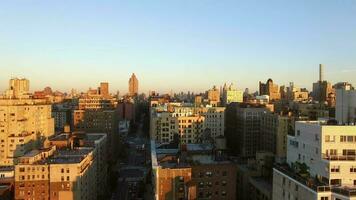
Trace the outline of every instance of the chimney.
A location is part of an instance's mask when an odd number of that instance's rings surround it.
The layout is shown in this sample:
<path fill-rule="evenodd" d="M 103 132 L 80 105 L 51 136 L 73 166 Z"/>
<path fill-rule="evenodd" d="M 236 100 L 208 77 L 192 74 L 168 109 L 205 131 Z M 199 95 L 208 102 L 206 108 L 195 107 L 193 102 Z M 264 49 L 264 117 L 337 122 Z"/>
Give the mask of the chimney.
<path fill-rule="evenodd" d="M 324 79 L 324 72 L 323 65 L 321 64 L 319 64 L 319 80 L 321 83 Z"/>

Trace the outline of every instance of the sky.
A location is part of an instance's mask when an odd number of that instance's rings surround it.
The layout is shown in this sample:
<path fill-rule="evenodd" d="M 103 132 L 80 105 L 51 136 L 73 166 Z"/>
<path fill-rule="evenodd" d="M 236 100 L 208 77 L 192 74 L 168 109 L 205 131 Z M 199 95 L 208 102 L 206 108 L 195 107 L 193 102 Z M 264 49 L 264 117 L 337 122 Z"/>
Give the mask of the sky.
<path fill-rule="evenodd" d="M 82 91 L 97 87 L 101 81 L 109 82 L 111 91 L 127 92 L 129 76 L 134 72 L 140 81 L 139 92 L 147 92 L 152 89 L 159 92 L 180 91 L 204 91 L 215 85 L 219 86 L 226 82 L 232 82 L 240 89 L 249 88 L 253 91 L 258 89 L 258 81 L 266 81 L 271 77 L 279 86 L 293 82 L 297 86 L 309 88 L 318 78 L 318 64 L 323 63 L 325 67 L 325 78 L 331 82 L 347 81 L 356 85 L 356 0 L 299 0 L 291 1 L 279 0 L 257 1 L 193 0 L 130 0 L 126 1 L 112 0 L 47 0 L 0 0 L 0 91 L 6 90 L 10 77 L 25 77 L 31 81 L 31 90 L 38 90 L 50 85 L 55 90 L 68 91 L 72 88 Z"/>

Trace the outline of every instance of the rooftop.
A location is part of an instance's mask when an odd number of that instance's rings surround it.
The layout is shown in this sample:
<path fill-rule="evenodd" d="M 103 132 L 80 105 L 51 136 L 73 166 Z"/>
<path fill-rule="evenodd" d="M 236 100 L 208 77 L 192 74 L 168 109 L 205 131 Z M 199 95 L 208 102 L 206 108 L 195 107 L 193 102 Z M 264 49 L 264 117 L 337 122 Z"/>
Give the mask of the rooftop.
<path fill-rule="evenodd" d="M 355 126 L 356 128 L 356 124 L 348 124 L 350 125 L 345 124 L 341 124 L 336 121 L 336 120 L 331 119 L 327 119 L 321 118 L 323 119 L 320 119 L 316 121 L 298 121 L 295 123 L 307 124 L 319 126 L 345 126 L 343 127 L 351 126 L 349 127 Z"/>
<path fill-rule="evenodd" d="M 51 156 L 47 158 L 41 160 L 36 163 L 41 164 L 64 164 L 79 163 L 94 149 L 90 148 L 80 148 L 76 149 L 64 149 L 58 150 Z"/>
<path fill-rule="evenodd" d="M 218 159 L 214 156 L 212 152 L 214 146 L 210 144 L 191 144 L 181 145 L 181 149 L 177 148 L 160 148 L 163 146 L 156 146 L 155 142 L 152 139 L 151 144 L 151 154 L 153 167 L 174 168 L 183 168 L 192 166 L 196 165 L 213 164 L 227 164 L 232 162 L 225 159 Z"/>
<path fill-rule="evenodd" d="M 296 181 L 305 186 L 315 191 L 316 192 L 325 192 L 329 191 L 349 197 L 356 197 L 356 186 L 335 186 L 329 185 L 318 180 L 317 179 L 306 176 L 302 176 L 302 175 L 297 173 L 287 165 L 275 165 L 273 170 L 276 170 L 291 178 Z"/>

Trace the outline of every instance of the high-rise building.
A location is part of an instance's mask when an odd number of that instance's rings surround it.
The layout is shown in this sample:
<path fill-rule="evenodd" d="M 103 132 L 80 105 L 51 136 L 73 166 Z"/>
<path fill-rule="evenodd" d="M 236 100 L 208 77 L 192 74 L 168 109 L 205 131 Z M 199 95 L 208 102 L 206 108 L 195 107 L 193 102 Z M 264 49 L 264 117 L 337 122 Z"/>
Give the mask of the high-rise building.
<path fill-rule="evenodd" d="M 240 156 L 244 158 L 251 158 L 255 157 L 257 151 L 260 150 L 260 143 L 261 131 L 260 126 L 262 113 L 263 114 L 269 111 L 268 110 L 265 105 L 257 104 L 244 104 L 230 103 L 226 110 L 226 132 L 227 144 L 232 153 L 236 155 Z"/>
<path fill-rule="evenodd" d="M 277 84 L 274 84 L 272 79 L 268 79 L 266 83 L 259 82 L 259 95 L 268 95 L 271 102 L 272 101 L 281 99 L 281 96 L 280 89 Z"/>
<path fill-rule="evenodd" d="M 170 105 L 169 103 L 156 107 L 151 107 L 151 121 L 150 132 L 151 138 L 153 138 L 159 143 L 166 143 L 174 140 L 174 135 L 179 135 L 182 143 L 186 144 L 193 143 L 197 143 L 204 137 L 209 137 L 213 140 L 220 136 L 224 136 L 225 120 L 224 121 L 225 107 L 200 107 L 176 105 Z"/>
<path fill-rule="evenodd" d="M 287 136 L 289 132 L 293 130 L 293 126 L 294 120 L 290 114 L 286 115 L 281 115 L 276 113 L 266 112 L 261 114 L 261 127 L 260 125 L 261 134 L 259 138 L 256 138 L 256 140 L 259 140 L 260 146 L 259 150 L 273 153 L 275 157 L 275 161 L 279 163 L 284 163 L 286 159 L 287 147 Z"/>
<path fill-rule="evenodd" d="M 313 89 L 312 96 L 314 101 L 317 101 L 323 103 L 328 101 L 331 96 L 330 94 L 334 93 L 333 87 L 332 87 L 331 83 L 325 80 L 324 79 L 324 74 L 323 76 L 324 70 L 324 68 L 322 64 L 320 64 L 319 67 L 319 80 L 315 83 L 313 83 Z"/>
<path fill-rule="evenodd" d="M 211 102 L 211 104 L 217 105 L 220 101 L 220 94 L 219 89 L 215 86 L 213 86 L 213 88 L 207 91 L 207 94 L 209 102 Z"/>
<path fill-rule="evenodd" d="M 17 78 L 13 78 L 9 80 L 9 87 L 7 91 L 6 89 L 5 96 L 7 98 L 17 98 L 15 99 L 24 98 L 29 98 L 29 89 L 30 85 L 29 80 L 24 78 L 22 79 Z"/>
<path fill-rule="evenodd" d="M 105 98 L 110 98 L 109 87 L 109 83 L 105 82 L 101 82 L 100 85 L 99 91 L 100 95 L 104 97 Z"/>
<path fill-rule="evenodd" d="M 107 146 L 109 150 L 108 154 L 110 159 L 115 159 L 118 154 L 119 135 L 118 130 L 119 119 L 118 118 L 118 113 L 116 109 L 102 110 L 95 110 L 88 109 L 84 110 L 74 110 L 73 113 L 73 118 L 72 116 L 74 130 L 79 131 L 84 131 L 88 133 L 93 133 L 102 132 L 107 134 Z"/>
<path fill-rule="evenodd" d="M 29 99 L 31 98 L 21 99 L 17 98 L 13 99 L 13 95 L 0 100 L 0 140 L 1 144 L 0 149 L 0 165 L 12 165 L 16 163 L 16 159 L 37 146 L 39 141 L 51 136 L 54 134 L 54 120 L 51 115 L 51 105 L 44 100 L 38 99 Z M 10 86 L 14 91 L 15 96 L 18 97 L 28 91 L 28 80 L 23 81 L 13 80 L 10 81 Z"/>
<path fill-rule="evenodd" d="M 135 121 L 135 104 L 133 102 L 127 101 L 120 101 L 119 103 L 118 101 L 117 108 L 120 121 L 121 120 Z"/>
<path fill-rule="evenodd" d="M 336 92 L 336 118 L 340 124 L 356 124 L 356 90 L 337 89 Z"/>
<path fill-rule="evenodd" d="M 134 96 L 138 95 L 138 89 L 139 83 L 138 79 L 137 79 L 135 74 L 133 73 L 129 80 L 129 96 Z"/>
<path fill-rule="evenodd" d="M 231 83 L 229 87 L 224 86 L 223 93 L 223 104 L 226 105 L 231 103 L 236 102 L 240 103 L 243 102 L 243 91 L 241 90 L 237 90 Z"/>
<path fill-rule="evenodd" d="M 273 199 L 277 200 L 288 199 L 299 199 L 318 200 L 322 199 L 341 200 L 350 200 L 355 199 L 356 172 L 356 155 L 355 151 L 356 139 L 356 126 L 337 125 L 334 121 L 301 121 L 295 123 L 295 135 L 289 135 L 287 143 L 287 164 L 283 165 L 276 165 L 274 169 L 273 182 Z"/>

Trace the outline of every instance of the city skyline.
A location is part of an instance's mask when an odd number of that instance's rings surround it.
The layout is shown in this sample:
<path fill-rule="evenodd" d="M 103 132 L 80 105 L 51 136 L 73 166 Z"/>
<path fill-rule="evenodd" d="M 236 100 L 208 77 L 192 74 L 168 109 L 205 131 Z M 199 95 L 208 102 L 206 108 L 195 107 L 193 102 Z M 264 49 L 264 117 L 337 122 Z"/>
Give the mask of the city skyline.
<path fill-rule="evenodd" d="M 161 93 L 186 91 L 201 92 L 215 85 L 219 86 L 232 81 L 239 89 L 249 88 L 255 92 L 258 88 L 258 82 L 271 78 L 279 85 L 286 85 L 292 80 L 298 87 L 305 87 L 311 90 L 312 83 L 318 80 L 318 63 L 325 64 L 325 79 L 332 83 L 348 81 L 355 85 L 356 65 L 352 59 L 356 52 L 356 22 L 352 19 L 356 18 L 356 1 L 313 1 L 285 2 L 281 1 L 257 2 L 207 1 L 185 2 L 122 2 L 106 1 L 100 4 L 93 2 L 71 2 L 9 1 L 3 3 L 0 21 L 3 25 L 0 35 L 0 67 L 2 72 L 0 76 L 0 91 L 5 90 L 9 77 L 24 77 L 31 80 L 31 88 L 36 91 L 50 85 L 54 90 L 68 91 L 72 88 L 84 91 L 102 81 L 110 82 L 112 91 L 127 92 L 127 81 L 131 73 L 137 74 L 140 81 L 140 93 L 154 90 Z"/>

